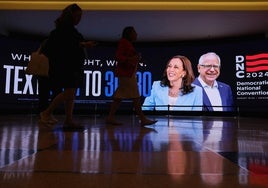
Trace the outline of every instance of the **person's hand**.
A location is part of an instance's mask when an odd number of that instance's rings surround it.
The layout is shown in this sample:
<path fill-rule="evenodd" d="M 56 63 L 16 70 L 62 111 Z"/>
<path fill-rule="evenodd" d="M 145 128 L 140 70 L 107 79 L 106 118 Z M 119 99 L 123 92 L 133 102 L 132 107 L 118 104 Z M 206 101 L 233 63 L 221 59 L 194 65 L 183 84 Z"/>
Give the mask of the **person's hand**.
<path fill-rule="evenodd" d="M 86 42 L 81 42 L 81 45 L 84 47 L 88 47 L 89 48 L 93 47 L 97 45 L 97 42 L 95 41 L 84 41 Z"/>

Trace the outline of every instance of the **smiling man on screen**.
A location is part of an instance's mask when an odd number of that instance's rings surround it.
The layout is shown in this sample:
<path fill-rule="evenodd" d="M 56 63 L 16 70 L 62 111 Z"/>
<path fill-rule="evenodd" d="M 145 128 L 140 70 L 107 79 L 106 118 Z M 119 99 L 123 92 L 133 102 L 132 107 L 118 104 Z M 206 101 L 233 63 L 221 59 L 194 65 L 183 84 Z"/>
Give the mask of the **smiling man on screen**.
<path fill-rule="evenodd" d="M 199 59 L 198 66 L 197 66 L 199 74 L 199 76 L 195 79 L 193 83 L 203 88 L 203 110 L 206 111 L 232 111 L 234 103 L 233 102 L 233 98 L 232 91 L 229 85 L 226 84 L 215 80 L 220 76 L 221 61 L 220 58 L 216 53 L 212 52 L 208 52 L 208 53 L 202 55 Z"/>

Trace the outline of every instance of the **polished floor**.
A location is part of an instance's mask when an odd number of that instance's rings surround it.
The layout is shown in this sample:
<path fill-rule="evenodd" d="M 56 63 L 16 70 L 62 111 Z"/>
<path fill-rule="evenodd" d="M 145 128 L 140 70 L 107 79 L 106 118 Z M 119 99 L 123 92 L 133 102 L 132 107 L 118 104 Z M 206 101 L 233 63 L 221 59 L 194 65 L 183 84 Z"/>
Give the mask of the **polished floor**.
<path fill-rule="evenodd" d="M 122 121 L 124 125 L 118 126 L 105 125 L 104 121 L 105 117 L 98 115 L 75 115 L 76 120 L 81 123 L 81 127 L 74 128 L 62 127 L 63 116 L 58 114 L 59 123 L 52 127 L 47 127 L 38 123 L 38 117 L 34 115 L 0 115 L 0 188 L 77 188 L 124 188 L 179 188 L 213 188 L 268 187 L 268 124 L 266 118 L 246 117 L 182 116 L 150 115 L 150 119 L 159 120 L 155 125 L 141 128 L 138 123 L 138 119 L 133 115 L 118 115 L 118 120 Z"/>

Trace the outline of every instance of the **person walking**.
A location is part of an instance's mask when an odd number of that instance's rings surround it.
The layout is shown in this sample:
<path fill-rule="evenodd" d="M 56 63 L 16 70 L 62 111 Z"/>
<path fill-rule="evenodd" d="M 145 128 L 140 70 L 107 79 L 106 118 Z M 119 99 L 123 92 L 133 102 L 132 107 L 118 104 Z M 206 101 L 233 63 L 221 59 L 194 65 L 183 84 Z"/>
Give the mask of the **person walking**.
<path fill-rule="evenodd" d="M 120 104 L 123 99 L 132 99 L 133 104 L 136 112 L 139 117 L 141 126 L 152 125 L 158 121 L 148 119 L 144 114 L 141 107 L 140 96 L 137 83 L 136 74 L 138 63 L 140 59 L 140 55 L 136 51 L 133 44 L 137 39 L 137 34 L 135 28 L 132 26 L 128 26 L 123 29 L 122 36 L 118 44 L 118 47 L 116 53 L 116 57 L 117 63 L 115 71 L 115 74 L 118 78 L 118 87 L 113 95 L 113 101 L 110 108 L 109 114 L 106 120 L 106 124 L 117 125 L 122 124 L 115 119 L 115 114 Z"/>
<path fill-rule="evenodd" d="M 65 8 L 59 18 L 55 20 L 56 28 L 51 32 L 47 42 L 47 44 L 43 50 L 43 53 L 48 57 L 50 65 L 49 72 L 49 76 L 51 80 L 52 87 L 57 88 L 61 88 L 62 90 L 52 101 L 48 107 L 42 112 L 40 114 L 41 121 L 45 123 L 50 123 L 53 118 L 53 112 L 60 104 L 64 103 L 65 107 L 65 115 L 66 115 L 64 123 L 65 126 L 74 126 L 78 124 L 73 121 L 73 114 L 75 94 L 77 89 L 81 85 L 82 81 L 83 73 L 83 64 L 85 57 L 84 51 L 83 47 L 93 47 L 96 43 L 92 41 L 86 41 L 83 37 L 78 31 L 75 27 L 80 22 L 82 14 L 82 9 L 76 4 L 71 4 Z"/>

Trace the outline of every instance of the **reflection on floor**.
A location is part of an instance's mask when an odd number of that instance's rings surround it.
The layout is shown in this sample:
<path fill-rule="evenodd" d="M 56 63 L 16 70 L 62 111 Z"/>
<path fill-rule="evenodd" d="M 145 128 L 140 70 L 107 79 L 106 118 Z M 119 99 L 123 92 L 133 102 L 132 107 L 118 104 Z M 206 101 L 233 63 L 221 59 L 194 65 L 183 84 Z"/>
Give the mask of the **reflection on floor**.
<path fill-rule="evenodd" d="M 9 115 L 0 117 L 0 188 L 24 188 L 77 187 L 118 188 L 122 187 L 135 188 L 192 187 L 197 188 L 210 187 L 221 188 L 236 187 L 268 187 L 268 127 L 265 118 L 228 117 L 180 116 L 149 116 L 158 121 L 154 126 L 140 127 L 137 118 L 133 115 L 122 115 L 117 118 L 125 123 L 121 126 L 105 125 L 103 116 L 76 116 L 82 127 L 73 128 L 63 127 L 60 122 L 53 127 L 47 127 L 38 123 L 38 118 L 34 115 Z M 60 115 L 57 118 L 62 122 L 64 117 Z"/>

